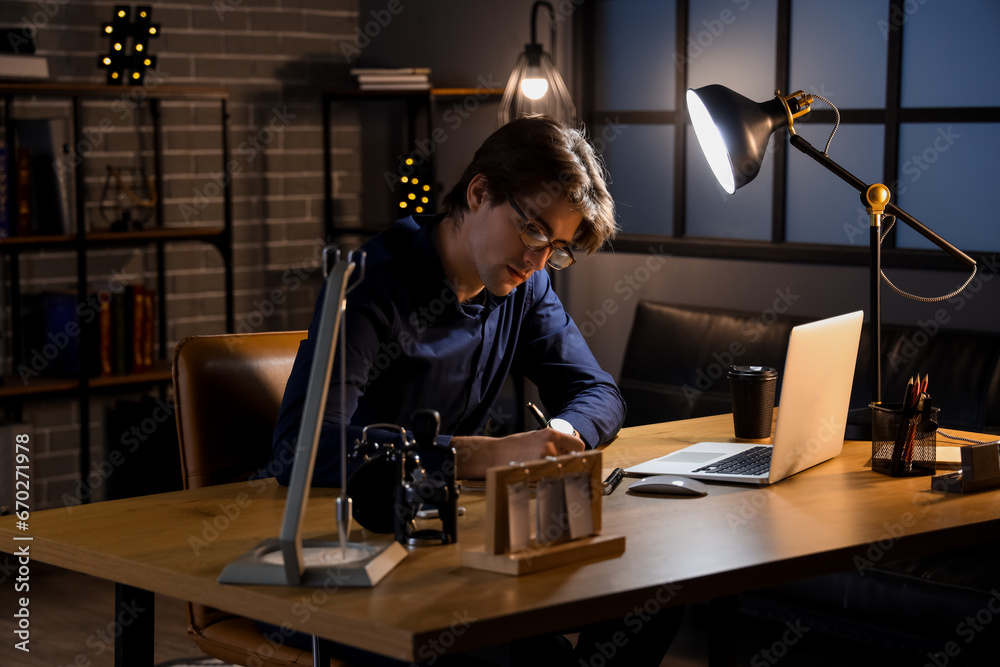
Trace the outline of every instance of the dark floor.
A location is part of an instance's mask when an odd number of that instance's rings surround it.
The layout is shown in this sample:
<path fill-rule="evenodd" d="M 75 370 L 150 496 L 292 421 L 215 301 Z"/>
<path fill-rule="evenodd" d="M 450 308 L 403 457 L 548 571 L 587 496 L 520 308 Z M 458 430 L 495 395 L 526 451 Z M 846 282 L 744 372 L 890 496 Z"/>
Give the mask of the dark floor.
<path fill-rule="evenodd" d="M 25 594 L 14 591 L 14 577 L 5 578 L 0 569 L 0 664 L 22 667 L 112 667 L 114 663 L 114 585 L 107 581 L 70 572 L 33 562 L 30 574 L 30 654 L 16 649 L 14 610 L 18 609 L 17 598 Z M 731 647 L 736 656 L 735 664 L 762 667 L 777 665 L 784 667 L 822 667 L 872 665 L 887 666 L 906 665 L 944 667 L 933 663 L 927 655 L 904 656 L 883 654 L 824 636 L 815 631 L 801 631 L 792 622 L 768 623 L 740 615 L 736 632 L 710 638 L 711 622 L 706 604 L 687 608 L 684 625 L 661 665 L 672 667 L 699 667 L 707 665 L 709 647 L 712 642 Z M 157 595 L 155 612 L 156 626 L 155 662 L 159 664 L 181 658 L 201 655 L 186 635 L 186 619 L 184 603 L 172 598 Z"/>

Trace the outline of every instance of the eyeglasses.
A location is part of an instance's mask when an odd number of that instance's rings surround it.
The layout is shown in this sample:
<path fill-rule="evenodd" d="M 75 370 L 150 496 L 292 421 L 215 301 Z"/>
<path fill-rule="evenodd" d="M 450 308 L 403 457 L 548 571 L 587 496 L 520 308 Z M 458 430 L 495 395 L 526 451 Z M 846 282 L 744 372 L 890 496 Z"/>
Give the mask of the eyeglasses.
<path fill-rule="evenodd" d="M 539 251 L 551 248 L 551 252 L 546 262 L 551 268 L 558 271 L 566 268 L 575 263 L 575 259 L 569 247 L 563 244 L 557 245 L 551 241 L 545 232 L 528 218 L 512 197 L 508 195 L 507 202 L 522 220 L 524 227 L 519 233 L 519 237 L 523 245 L 531 251 Z"/>

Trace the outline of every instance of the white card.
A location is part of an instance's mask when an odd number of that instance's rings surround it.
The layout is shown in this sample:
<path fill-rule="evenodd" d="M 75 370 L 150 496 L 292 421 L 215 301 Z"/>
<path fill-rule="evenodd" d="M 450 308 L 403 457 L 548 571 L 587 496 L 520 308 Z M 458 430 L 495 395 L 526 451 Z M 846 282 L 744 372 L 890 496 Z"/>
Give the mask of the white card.
<path fill-rule="evenodd" d="M 591 476 L 585 472 L 582 472 L 564 476 L 565 504 L 568 519 L 570 539 L 577 539 L 594 534 L 594 527 L 591 503 L 592 499 Z"/>
<path fill-rule="evenodd" d="M 507 485 L 508 515 L 510 552 L 518 551 L 529 546 L 530 542 L 530 514 L 529 510 L 530 500 L 530 490 L 526 482 L 517 482 Z"/>
<path fill-rule="evenodd" d="M 537 519 L 536 542 L 540 544 L 562 541 L 568 536 L 568 520 L 566 512 L 562 477 L 549 477 L 538 480 L 536 489 L 537 509 Z"/>

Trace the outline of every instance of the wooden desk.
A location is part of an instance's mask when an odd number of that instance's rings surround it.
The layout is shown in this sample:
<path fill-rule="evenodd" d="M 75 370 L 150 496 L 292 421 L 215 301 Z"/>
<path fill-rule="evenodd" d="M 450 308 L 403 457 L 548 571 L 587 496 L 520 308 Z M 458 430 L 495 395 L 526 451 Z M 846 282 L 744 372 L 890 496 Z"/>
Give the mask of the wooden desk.
<path fill-rule="evenodd" d="M 766 489 L 714 484 L 703 498 L 642 497 L 628 494 L 629 478 L 604 503 L 604 532 L 628 536 L 622 557 L 555 569 L 517 578 L 460 567 L 460 548 L 481 543 L 482 495 L 466 494 L 461 502 L 469 511 L 459 523 L 459 545 L 418 548 L 374 589 L 319 589 L 219 585 L 215 580 L 224 566 L 263 539 L 278 534 L 285 491 L 272 481 L 244 483 L 32 513 L 27 534 L 15 529 L 15 517 L 0 517 L 0 551 L 14 551 L 14 536 L 32 535 L 32 559 L 148 590 L 217 607 L 405 660 L 420 660 L 604 619 L 738 593 L 809 576 L 855 568 L 855 557 L 881 562 L 995 539 L 1000 523 L 1000 505 L 994 492 L 951 496 L 930 491 L 930 477 L 892 478 L 869 471 L 870 443 L 848 442 L 839 457 Z M 731 417 L 721 416 L 626 429 L 605 451 L 604 468 L 624 467 L 701 440 L 732 439 Z M 335 535 L 332 490 L 316 490 L 308 508 L 306 538 Z"/>

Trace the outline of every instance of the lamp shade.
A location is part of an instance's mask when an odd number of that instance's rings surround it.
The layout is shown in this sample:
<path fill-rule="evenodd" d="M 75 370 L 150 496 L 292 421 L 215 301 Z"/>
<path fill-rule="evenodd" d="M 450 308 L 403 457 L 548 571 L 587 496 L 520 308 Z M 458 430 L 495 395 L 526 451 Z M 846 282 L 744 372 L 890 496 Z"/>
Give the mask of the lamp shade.
<path fill-rule="evenodd" d="M 755 102 L 721 85 L 714 84 L 696 89 L 689 89 L 686 95 L 688 112 L 699 143 L 720 185 L 730 194 L 752 181 L 758 174 L 765 156 L 768 142 L 772 133 L 790 122 L 788 109 L 780 97 L 761 103 Z"/>
<path fill-rule="evenodd" d="M 536 22 L 539 9 L 547 9 L 554 27 L 555 21 L 552 4 L 543 0 L 534 3 L 532 8 L 531 41 L 519 56 L 507 82 L 498 112 L 498 125 L 503 125 L 521 116 L 536 114 L 548 114 L 573 125 L 577 120 L 576 108 L 565 84 L 549 53 L 545 52 L 536 38 Z M 554 46 L 555 31 L 553 26 L 552 41 Z"/>

